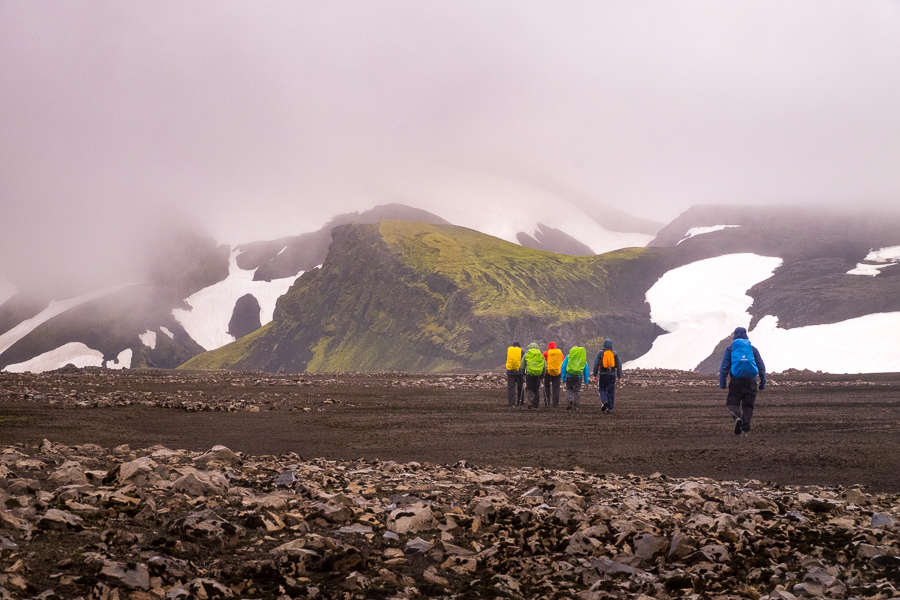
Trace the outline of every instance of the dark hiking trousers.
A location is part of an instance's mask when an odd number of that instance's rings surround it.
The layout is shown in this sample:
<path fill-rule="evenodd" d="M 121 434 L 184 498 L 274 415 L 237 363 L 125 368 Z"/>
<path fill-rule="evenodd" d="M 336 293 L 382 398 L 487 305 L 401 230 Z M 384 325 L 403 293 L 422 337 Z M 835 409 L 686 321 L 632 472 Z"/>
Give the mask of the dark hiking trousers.
<path fill-rule="evenodd" d="M 549 406 L 558 407 L 560 397 L 561 375 L 546 375 L 544 378 L 544 402 L 545 406 Z"/>
<path fill-rule="evenodd" d="M 598 392 L 602 403 L 607 405 L 609 410 L 614 409 L 614 401 L 617 377 L 615 373 L 605 373 L 601 372 L 597 374 L 598 386 Z"/>
<path fill-rule="evenodd" d="M 731 415 L 735 420 L 742 419 L 742 432 L 749 432 L 754 409 L 755 400 L 757 393 L 758 386 L 755 378 L 736 378 L 732 377 L 729 383 L 726 401 L 726 407 Z"/>
<path fill-rule="evenodd" d="M 543 375 L 529 375 L 525 374 L 525 388 L 532 408 L 539 408 L 540 391 Z"/>
<path fill-rule="evenodd" d="M 524 374 L 518 373 L 511 373 L 507 372 L 508 388 L 508 406 L 515 406 L 521 402 L 523 392 Z"/>
<path fill-rule="evenodd" d="M 582 376 L 567 376 L 566 381 L 566 397 L 568 405 L 577 410 L 580 404 L 580 394 L 583 382 Z"/>

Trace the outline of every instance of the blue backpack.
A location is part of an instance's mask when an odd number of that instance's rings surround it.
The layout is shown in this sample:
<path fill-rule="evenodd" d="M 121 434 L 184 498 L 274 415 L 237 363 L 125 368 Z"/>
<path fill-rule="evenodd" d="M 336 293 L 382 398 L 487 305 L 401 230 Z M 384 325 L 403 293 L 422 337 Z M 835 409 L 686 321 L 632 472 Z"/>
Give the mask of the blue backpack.
<path fill-rule="evenodd" d="M 759 371 L 755 361 L 752 347 L 750 341 L 746 339 L 735 339 L 732 344 L 731 359 L 731 373 L 732 377 L 741 378 L 755 378 Z"/>

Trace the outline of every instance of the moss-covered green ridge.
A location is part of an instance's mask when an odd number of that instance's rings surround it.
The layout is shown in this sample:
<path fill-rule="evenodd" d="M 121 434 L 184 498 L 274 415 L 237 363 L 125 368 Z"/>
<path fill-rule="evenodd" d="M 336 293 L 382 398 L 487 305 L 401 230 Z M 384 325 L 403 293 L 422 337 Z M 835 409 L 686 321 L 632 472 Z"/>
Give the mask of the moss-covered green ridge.
<path fill-rule="evenodd" d="M 405 264 L 420 273 L 442 273 L 469 294 L 475 314 L 514 317 L 527 313 L 568 321 L 587 317 L 609 308 L 607 291 L 609 280 L 605 265 L 635 257 L 646 250 L 634 248 L 598 256 L 577 257 L 534 250 L 491 237 L 469 229 L 450 226 L 426 226 L 416 223 L 390 221 L 379 224 L 381 234 L 388 246 L 399 255 Z"/>
<path fill-rule="evenodd" d="M 619 351 L 647 351 L 655 335 L 643 297 L 646 285 L 633 282 L 653 250 L 629 249 L 598 256 L 573 257 L 528 249 L 469 229 L 446 225 L 388 221 L 373 225 L 350 224 L 335 228 L 329 254 L 322 268 L 305 273 L 279 301 L 271 324 L 218 350 L 202 354 L 185 364 L 184 368 L 260 369 L 272 372 L 405 370 L 410 371 L 439 371 L 457 368 L 492 368 L 503 362 L 503 350 L 513 339 L 541 342 L 552 339 L 564 347 L 616 336 Z"/>

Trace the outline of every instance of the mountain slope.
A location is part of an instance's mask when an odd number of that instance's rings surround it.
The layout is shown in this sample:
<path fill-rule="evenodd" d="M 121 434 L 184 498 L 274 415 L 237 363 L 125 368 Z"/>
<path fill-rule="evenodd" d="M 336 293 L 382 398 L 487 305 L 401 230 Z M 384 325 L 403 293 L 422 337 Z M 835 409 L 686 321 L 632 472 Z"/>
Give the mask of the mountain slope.
<path fill-rule="evenodd" d="M 438 371 L 457 367 L 494 368 L 508 343 L 553 340 L 565 346 L 576 344 L 596 345 L 605 335 L 621 339 L 621 349 L 632 354 L 646 351 L 658 331 L 650 324 L 642 293 L 651 280 L 642 281 L 642 273 L 650 273 L 652 250 L 629 249 L 598 256 L 575 257 L 532 250 L 460 227 L 403 222 L 383 222 L 377 225 L 346 225 L 334 229 L 331 250 L 322 268 L 304 274 L 278 303 L 272 323 L 248 337 L 188 361 L 182 368 L 218 368 L 257 369 L 275 372 L 378 370 Z"/>

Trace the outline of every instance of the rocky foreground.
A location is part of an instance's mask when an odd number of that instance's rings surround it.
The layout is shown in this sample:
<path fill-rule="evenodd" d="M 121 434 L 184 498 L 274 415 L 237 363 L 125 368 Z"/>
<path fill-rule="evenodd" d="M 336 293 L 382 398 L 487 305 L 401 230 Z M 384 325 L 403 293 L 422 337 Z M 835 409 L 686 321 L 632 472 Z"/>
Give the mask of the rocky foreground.
<path fill-rule="evenodd" d="M 68 447 L 46 441 L 39 447 L 5 447 L 0 458 L 0 598 L 170 599 L 245 598 L 645 598 L 883 598 L 900 596 L 900 495 L 871 495 L 860 489 L 773 486 L 754 481 L 720 482 L 707 479 L 678 480 L 656 475 L 644 478 L 565 471 L 370 461 L 303 460 L 297 455 L 243 456 L 219 445 L 203 453 L 157 447 L 141 450 L 84 445 Z"/>

